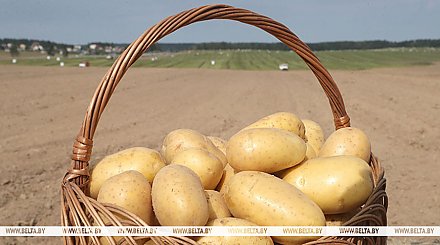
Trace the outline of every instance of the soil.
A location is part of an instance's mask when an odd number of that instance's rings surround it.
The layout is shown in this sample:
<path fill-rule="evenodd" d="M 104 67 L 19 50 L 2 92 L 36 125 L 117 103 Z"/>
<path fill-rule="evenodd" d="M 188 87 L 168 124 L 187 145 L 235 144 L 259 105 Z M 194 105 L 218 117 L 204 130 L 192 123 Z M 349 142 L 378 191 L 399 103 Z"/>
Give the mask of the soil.
<path fill-rule="evenodd" d="M 317 81 L 310 71 L 244 71 L 193 69 L 157 69 L 133 68 L 125 76 L 116 90 L 101 119 L 94 140 L 92 165 L 104 156 L 128 147 L 141 146 L 159 149 L 164 136 L 173 129 L 182 128 L 196 129 L 204 134 L 216 136 L 226 139 L 245 126 L 262 117 L 278 111 L 289 111 L 318 122 L 324 129 L 327 136 L 334 130 L 332 116 L 328 102 Z M 60 182 L 70 163 L 69 159 L 75 137 L 81 125 L 87 106 L 100 79 L 106 73 L 106 68 L 31 67 L 7 65 L 0 67 L 0 184 L 0 225 L 58 225 L 60 221 Z M 440 162 L 440 63 L 429 66 L 375 69 L 358 71 L 331 71 L 342 92 L 353 126 L 363 129 L 370 137 L 373 153 L 379 157 L 385 169 L 388 183 L 389 208 L 388 213 L 389 225 L 440 225 L 440 183 L 438 178 Z M 61 238 L 34 238 L 2 237 L 0 244 L 61 244 Z M 414 243 L 421 244 L 440 243 L 439 238 L 389 238 L 389 244 Z"/>

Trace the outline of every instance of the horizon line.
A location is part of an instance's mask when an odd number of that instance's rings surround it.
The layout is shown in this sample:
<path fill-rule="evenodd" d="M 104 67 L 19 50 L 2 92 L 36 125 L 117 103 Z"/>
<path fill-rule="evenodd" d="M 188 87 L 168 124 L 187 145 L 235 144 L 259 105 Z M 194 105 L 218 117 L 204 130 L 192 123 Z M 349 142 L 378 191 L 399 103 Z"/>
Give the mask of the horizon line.
<path fill-rule="evenodd" d="M 342 42 L 375 42 L 379 41 L 381 42 L 398 43 L 416 41 L 427 41 L 440 40 L 440 36 L 439 38 L 424 38 L 410 39 L 399 41 L 392 41 L 385 39 L 377 39 L 355 40 L 339 40 L 331 41 L 309 42 L 303 41 L 304 43 L 309 44 L 335 43 Z M 26 40 L 37 41 L 50 42 L 58 44 L 69 45 L 87 45 L 97 43 L 104 43 L 124 45 L 128 45 L 132 42 L 124 42 L 102 41 L 94 41 L 86 43 L 74 43 L 60 42 L 47 39 L 25 38 L 20 38 L 2 37 L 0 40 L 4 40 L 8 39 L 13 40 Z M 250 41 L 246 42 L 224 41 L 210 41 L 206 42 L 158 42 L 155 44 L 188 44 L 221 43 L 244 44 L 252 43 L 271 44 L 275 44 L 282 43 L 281 41 L 275 42 L 268 42 Z"/>

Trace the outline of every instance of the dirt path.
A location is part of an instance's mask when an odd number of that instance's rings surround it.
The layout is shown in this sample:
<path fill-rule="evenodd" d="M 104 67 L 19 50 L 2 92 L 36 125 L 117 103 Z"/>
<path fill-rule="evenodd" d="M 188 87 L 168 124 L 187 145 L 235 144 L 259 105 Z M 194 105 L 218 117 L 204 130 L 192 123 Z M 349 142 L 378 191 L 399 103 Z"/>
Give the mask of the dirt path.
<path fill-rule="evenodd" d="M 137 68 L 129 71 L 122 81 L 101 120 L 95 138 L 92 163 L 103 156 L 124 148 L 139 146 L 158 148 L 167 132 L 177 128 L 190 128 L 198 130 L 205 134 L 227 138 L 244 126 L 260 117 L 279 111 L 292 111 L 302 117 L 315 120 L 324 126 L 327 136 L 333 129 L 329 104 L 310 71 L 273 72 L 179 69 L 149 69 Z M 0 66 L 0 178 L 0 225 L 59 225 L 59 187 L 62 177 L 69 165 L 69 156 L 74 137 L 79 129 L 88 103 L 99 80 L 107 72 L 105 68 L 18 67 L 11 66 Z M 385 167 L 390 201 L 388 216 L 390 225 L 440 225 L 440 189 L 438 177 L 440 164 L 440 124 L 440 64 L 432 66 L 332 72 L 345 98 L 348 113 L 352 118 L 352 125 L 364 129 L 371 138 L 374 153 L 380 158 Z M 0 238 L 0 244 L 23 244 L 32 241 L 37 244 L 60 244 L 60 238 Z M 390 243 L 435 242 L 439 239 L 390 239 Z"/>

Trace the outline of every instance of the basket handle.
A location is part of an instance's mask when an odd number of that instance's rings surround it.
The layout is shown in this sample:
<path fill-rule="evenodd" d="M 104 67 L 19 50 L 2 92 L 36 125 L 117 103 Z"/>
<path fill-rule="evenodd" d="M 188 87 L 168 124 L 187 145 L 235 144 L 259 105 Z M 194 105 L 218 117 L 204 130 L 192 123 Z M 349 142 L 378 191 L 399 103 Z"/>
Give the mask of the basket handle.
<path fill-rule="evenodd" d="M 169 17 L 163 20 L 149 29 L 133 42 L 128 47 L 118 58 L 104 76 L 94 94 L 92 100 L 89 105 L 80 131 L 73 146 L 72 162 L 71 167 L 64 178 L 64 181 L 73 181 L 83 189 L 85 189 L 89 178 L 88 163 L 91 154 L 93 142 L 92 140 L 101 115 L 116 87 L 130 66 L 153 44 L 165 36 L 184 26 L 197 22 L 214 19 L 226 19 L 233 20 L 255 26 L 271 34 L 285 44 L 294 51 L 301 57 L 317 78 L 329 100 L 333 115 L 336 129 L 350 126 L 350 120 L 346 112 L 343 100 L 339 90 L 333 79 L 329 73 L 323 66 L 307 45 L 304 43 L 284 25 L 269 18 L 247 10 L 233 7 L 226 5 L 209 5 L 191 9 Z"/>

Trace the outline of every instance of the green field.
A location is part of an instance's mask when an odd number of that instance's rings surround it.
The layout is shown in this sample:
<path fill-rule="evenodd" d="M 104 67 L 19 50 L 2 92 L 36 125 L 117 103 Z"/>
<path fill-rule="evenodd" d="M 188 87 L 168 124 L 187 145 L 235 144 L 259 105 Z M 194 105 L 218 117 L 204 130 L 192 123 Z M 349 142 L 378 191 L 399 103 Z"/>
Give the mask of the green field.
<path fill-rule="evenodd" d="M 250 50 L 228 50 L 226 51 L 188 51 L 176 53 L 148 53 L 135 63 L 134 67 L 186 68 L 232 69 L 245 70 L 277 70 L 280 63 L 287 63 L 290 69 L 307 69 L 302 60 L 294 52 L 284 51 Z M 394 67 L 420 65 L 429 65 L 435 62 L 440 62 L 440 49 L 428 48 L 404 48 L 400 49 L 364 50 L 328 51 L 315 52 L 327 69 L 347 69 L 352 70 L 376 68 L 377 67 Z M 54 56 L 48 61 L 45 55 L 28 52 L 17 57 L 17 65 L 59 66 L 59 63 Z M 109 66 L 115 61 L 107 59 L 103 56 L 72 56 L 66 57 L 60 57 L 66 66 L 76 66 L 83 61 L 88 61 L 91 66 Z M 4 52 L 0 52 L 0 64 L 12 64 L 10 55 Z M 215 64 L 210 64 L 213 59 Z"/>

